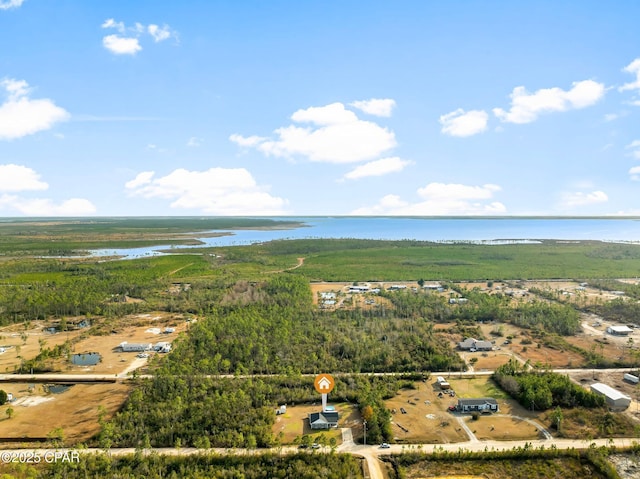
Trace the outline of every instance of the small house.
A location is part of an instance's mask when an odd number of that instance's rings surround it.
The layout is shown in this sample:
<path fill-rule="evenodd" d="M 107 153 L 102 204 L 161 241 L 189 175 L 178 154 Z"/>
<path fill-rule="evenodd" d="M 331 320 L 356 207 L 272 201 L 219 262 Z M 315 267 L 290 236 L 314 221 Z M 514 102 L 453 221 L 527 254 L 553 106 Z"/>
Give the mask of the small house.
<path fill-rule="evenodd" d="M 457 409 L 461 412 L 497 412 L 499 409 L 498 404 L 496 400 L 492 398 L 462 398 L 458 400 L 458 404 Z"/>
<path fill-rule="evenodd" d="M 623 379 L 628 382 L 633 384 L 637 384 L 640 382 L 640 378 L 638 376 L 627 373 L 626 372 L 623 376 Z"/>
<path fill-rule="evenodd" d="M 312 429 L 324 429 L 337 428 L 338 424 L 339 417 L 339 413 L 334 411 L 324 411 L 322 412 L 310 413 L 308 417 L 311 430 Z"/>

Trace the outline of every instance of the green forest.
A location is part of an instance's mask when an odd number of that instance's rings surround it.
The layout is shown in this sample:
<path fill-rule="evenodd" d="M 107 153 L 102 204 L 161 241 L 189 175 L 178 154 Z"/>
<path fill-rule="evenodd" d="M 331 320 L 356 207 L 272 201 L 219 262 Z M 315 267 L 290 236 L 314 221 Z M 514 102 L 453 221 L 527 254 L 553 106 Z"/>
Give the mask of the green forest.
<path fill-rule="evenodd" d="M 36 467 L 17 464 L 3 466 L 3 476 L 18 479 L 98 479 L 108 478 L 129 479 L 295 479 L 359 479 L 363 478 L 360 460 L 351 455 L 333 454 L 301 454 L 285 455 L 269 454 L 237 456 L 206 454 L 178 457 L 154 454 L 144 455 L 138 453 L 134 455 L 116 457 L 105 454 L 93 454 L 83 455 L 78 462 L 62 462 Z"/>

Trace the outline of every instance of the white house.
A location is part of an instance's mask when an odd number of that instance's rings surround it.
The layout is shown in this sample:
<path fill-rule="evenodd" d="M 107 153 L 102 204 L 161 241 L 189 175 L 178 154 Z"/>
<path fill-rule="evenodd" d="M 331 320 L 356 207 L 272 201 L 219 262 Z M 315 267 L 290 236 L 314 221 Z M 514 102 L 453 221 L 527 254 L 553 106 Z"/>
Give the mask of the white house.
<path fill-rule="evenodd" d="M 125 341 L 119 345 L 123 352 L 139 352 L 151 350 L 154 346 L 150 343 L 129 343 Z"/>

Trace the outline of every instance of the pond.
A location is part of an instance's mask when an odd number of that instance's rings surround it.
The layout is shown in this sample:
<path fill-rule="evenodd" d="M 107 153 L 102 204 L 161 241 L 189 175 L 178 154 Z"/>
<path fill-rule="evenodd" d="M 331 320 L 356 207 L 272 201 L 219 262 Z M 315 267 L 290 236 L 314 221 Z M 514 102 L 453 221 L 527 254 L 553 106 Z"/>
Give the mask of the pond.
<path fill-rule="evenodd" d="M 72 364 L 80 365 L 91 366 L 98 364 L 101 360 L 101 355 L 98 353 L 93 352 L 89 353 L 74 354 L 71 359 Z"/>
<path fill-rule="evenodd" d="M 48 391 L 49 392 L 55 394 L 60 394 L 65 392 L 73 386 L 74 385 L 58 384 L 50 384 L 45 386 Z"/>

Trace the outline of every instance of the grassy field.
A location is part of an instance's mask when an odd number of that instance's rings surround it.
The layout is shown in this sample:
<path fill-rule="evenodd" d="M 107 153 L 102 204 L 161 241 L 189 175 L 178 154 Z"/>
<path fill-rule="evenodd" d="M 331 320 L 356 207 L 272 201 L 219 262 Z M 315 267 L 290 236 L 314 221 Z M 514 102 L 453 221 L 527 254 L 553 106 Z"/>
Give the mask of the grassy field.
<path fill-rule="evenodd" d="M 480 281 L 504 279 L 604 278 L 635 277 L 640 267 L 640 245 L 614 244 L 591 241 L 566 243 L 548 240 L 540 244 L 483 245 L 479 244 L 444 244 L 410 241 L 326 240 L 301 240 L 279 241 L 258 245 L 215 249 L 230 261 L 228 268 L 239 267 L 238 271 L 248 271 L 248 264 L 254 264 L 254 272 L 260 272 L 259 264 L 267 258 L 271 261 L 280 256 L 289 256 L 288 263 L 295 264 L 295 257 L 305 257 L 304 265 L 292 271 L 314 281 L 382 281 L 449 280 L 456 281 L 473 280 Z"/>

